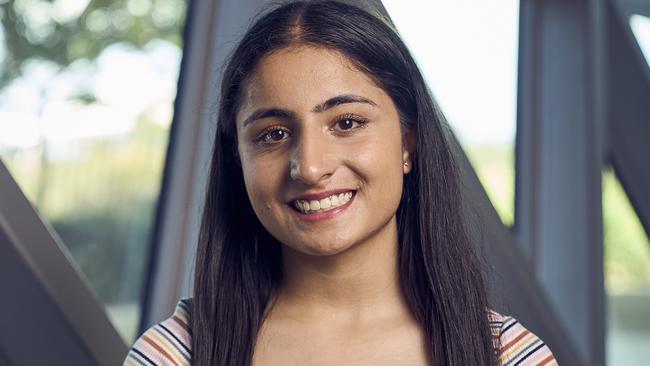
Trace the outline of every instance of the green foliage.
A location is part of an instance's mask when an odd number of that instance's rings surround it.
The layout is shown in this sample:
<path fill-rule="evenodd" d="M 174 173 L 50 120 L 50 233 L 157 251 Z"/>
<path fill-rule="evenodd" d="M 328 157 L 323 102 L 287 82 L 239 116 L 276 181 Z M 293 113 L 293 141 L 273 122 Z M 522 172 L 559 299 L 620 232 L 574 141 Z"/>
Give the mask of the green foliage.
<path fill-rule="evenodd" d="M 617 293 L 632 292 L 642 290 L 650 290 L 650 241 L 618 180 L 612 170 L 606 170 L 603 175 L 603 204 L 605 248 L 605 268 L 607 289 L 611 293 Z"/>
<path fill-rule="evenodd" d="M 78 59 L 95 59 L 103 49 L 114 43 L 125 42 L 136 48 L 141 48 L 153 39 L 163 39 L 180 46 L 182 40 L 179 30 L 185 19 L 185 1 L 179 0 L 90 0 L 85 7 L 80 7 L 75 14 L 72 10 L 62 11 L 61 1 L 45 0 L 11 0 L 0 2 L 0 18 L 4 33 L 6 56 L 0 67 L 0 88 L 21 75 L 23 65 L 29 60 L 38 59 L 48 60 L 63 68 Z M 78 0 L 76 4 L 85 4 L 84 0 Z"/>
<path fill-rule="evenodd" d="M 514 224 L 514 166 L 515 162 L 514 155 L 513 146 L 506 144 L 501 145 L 487 145 L 471 146 L 466 149 L 468 157 L 472 164 L 490 199 L 505 226 L 510 226 Z"/>

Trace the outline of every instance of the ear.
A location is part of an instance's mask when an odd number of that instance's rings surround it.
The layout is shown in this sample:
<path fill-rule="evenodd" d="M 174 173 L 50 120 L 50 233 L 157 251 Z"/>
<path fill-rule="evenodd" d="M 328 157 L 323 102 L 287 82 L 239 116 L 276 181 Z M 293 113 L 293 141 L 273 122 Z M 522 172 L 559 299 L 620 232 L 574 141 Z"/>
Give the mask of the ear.
<path fill-rule="evenodd" d="M 414 158 L 416 144 L 415 135 L 412 128 L 408 128 L 403 138 L 402 149 L 402 160 L 403 164 L 402 166 L 404 174 L 407 174 L 412 170 L 413 166 L 413 156 Z"/>

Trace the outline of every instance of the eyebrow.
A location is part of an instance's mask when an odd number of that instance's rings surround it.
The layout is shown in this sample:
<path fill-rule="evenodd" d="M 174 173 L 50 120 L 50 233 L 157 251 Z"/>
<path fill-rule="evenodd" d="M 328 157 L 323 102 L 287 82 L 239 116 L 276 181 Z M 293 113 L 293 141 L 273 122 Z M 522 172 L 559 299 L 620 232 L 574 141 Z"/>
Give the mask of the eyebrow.
<path fill-rule="evenodd" d="M 369 99 L 357 95 L 349 94 L 344 94 L 333 97 L 318 105 L 313 108 L 312 112 L 317 113 L 321 113 L 335 107 L 343 104 L 360 103 L 376 106 L 376 103 Z M 267 118 L 276 117 L 288 119 L 295 119 L 296 116 L 294 112 L 282 109 L 274 108 L 267 108 L 265 109 L 259 109 L 254 112 L 244 120 L 243 125 L 245 127 L 257 120 Z"/>

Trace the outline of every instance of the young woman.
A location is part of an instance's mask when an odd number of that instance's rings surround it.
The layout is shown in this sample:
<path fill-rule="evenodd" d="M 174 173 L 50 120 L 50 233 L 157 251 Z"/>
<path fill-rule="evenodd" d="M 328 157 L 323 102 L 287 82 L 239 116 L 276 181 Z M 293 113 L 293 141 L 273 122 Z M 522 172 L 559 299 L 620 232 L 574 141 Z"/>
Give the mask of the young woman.
<path fill-rule="evenodd" d="M 513 319 L 490 311 L 480 268 L 467 237 L 461 212 L 458 180 L 440 116 L 411 55 L 388 22 L 355 7 L 332 1 L 309 1 L 284 5 L 259 18 L 236 47 L 223 76 L 215 142 L 197 254 L 193 299 L 181 301 L 172 317 L 143 334 L 127 356 L 126 365 L 264 366 L 285 365 L 551 365 L 556 363 L 547 346 Z"/>

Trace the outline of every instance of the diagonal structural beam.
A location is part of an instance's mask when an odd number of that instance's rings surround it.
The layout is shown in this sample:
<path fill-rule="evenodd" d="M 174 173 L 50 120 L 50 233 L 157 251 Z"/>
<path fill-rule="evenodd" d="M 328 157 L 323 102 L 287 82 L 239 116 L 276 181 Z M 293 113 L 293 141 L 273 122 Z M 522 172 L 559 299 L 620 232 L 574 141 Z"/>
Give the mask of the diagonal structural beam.
<path fill-rule="evenodd" d="M 609 59 L 610 68 L 608 82 L 610 87 L 608 124 L 610 155 L 610 161 L 638 216 L 645 230 L 646 234 L 650 235 L 650 164 L 648 160 L 650 156 L 650 99 L 650 69 L 629 26 L 629 13 L 626 8 L 615 3 L 612 7 L 612 21 L 607 35 L 610 46 Z M 646 7 L 650 12 L 650 1 Z"/>

